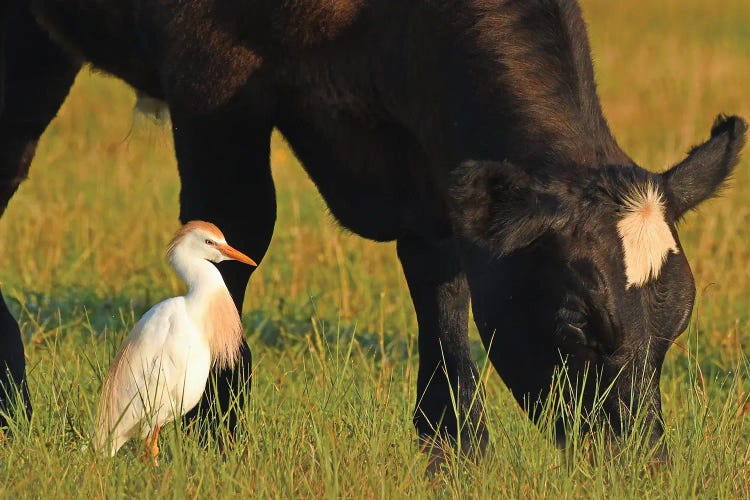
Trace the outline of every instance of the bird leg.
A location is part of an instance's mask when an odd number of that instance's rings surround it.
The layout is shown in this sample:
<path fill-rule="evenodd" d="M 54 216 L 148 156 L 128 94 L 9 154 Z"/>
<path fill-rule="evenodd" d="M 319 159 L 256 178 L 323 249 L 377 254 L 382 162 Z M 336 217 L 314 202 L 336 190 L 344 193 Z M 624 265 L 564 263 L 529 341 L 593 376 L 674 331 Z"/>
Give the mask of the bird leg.
<path fill-rule="evenodd" d="M 150 459 L 154 467 L 158 466 L 157 456 L 159 452 L 158 441 L 161 426 L 156 426 L 148 435 L 145 441 L 145 445 L 144 450 L 141 456 L 141 461 L 145 462 Z"/>

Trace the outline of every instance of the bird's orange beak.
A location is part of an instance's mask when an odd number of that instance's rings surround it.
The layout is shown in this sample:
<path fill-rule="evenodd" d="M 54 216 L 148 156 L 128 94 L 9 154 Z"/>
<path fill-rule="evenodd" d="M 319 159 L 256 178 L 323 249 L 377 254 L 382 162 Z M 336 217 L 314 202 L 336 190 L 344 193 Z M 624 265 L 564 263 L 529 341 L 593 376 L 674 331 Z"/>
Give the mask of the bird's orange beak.
<path fill-rule="evenodd" d="M 215 246 L 223 255 L 229 259 L 238 261 L 252 266 L 257 267 L 257 263 L 249 257 L 243 253 L 227 244 L 219 244 Z"/>

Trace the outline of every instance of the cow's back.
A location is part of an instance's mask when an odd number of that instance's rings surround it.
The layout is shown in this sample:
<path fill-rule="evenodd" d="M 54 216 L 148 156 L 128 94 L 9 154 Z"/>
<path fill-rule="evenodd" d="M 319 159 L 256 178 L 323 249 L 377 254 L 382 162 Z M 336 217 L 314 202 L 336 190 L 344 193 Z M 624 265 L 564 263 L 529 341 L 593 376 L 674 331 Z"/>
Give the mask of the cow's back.
<path fill-rule="evenodd" d="M 147 94 L 167 100 L 173 111 L 204 114 L 233 109 L 239 113 L 262 114 L 280 127 L 302 126 L 335 148 L 348 138 L 325 132 L 337 127 L 369 128 L 387 136 L 401 133 L 409 151 L 418 151 L 441 176 L 465 159 L 504 159 L 532 169 L 550 161 L 558 165 L 592 165 L 629 162 L 612 137 L 602 115 L 595 88 L 586 31 L 577 3 L 571 0 L 531 0 L 523 3 L 498 0 L 445 1 L 301 0 L 205 0 L 183 1 L 109 0 L 32 0 L 38 16 L 59 41 L 97 66 L 120 77 Z M 368 134 L 359 134 L 352 142 L 368 141 Z"/>

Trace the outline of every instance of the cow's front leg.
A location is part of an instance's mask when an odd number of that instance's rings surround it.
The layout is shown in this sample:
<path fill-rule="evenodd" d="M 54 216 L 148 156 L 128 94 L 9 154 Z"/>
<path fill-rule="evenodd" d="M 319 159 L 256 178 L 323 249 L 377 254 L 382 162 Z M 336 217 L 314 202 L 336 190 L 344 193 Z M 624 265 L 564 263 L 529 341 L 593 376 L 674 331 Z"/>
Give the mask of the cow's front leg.
<path fill-rule="evenodd" d="M 454 240 L 428 241 L 417 239 L 399 239 L 398 251 L 415 308 L 419 329 L 418 347 L 419 353 L 419 365 L 414 423 L 422 444 L 432 448 L 435 457 L 442 457 L 442 447 L 447 444 L 458 446 L 462 452 L 472 454 L 484 450 L 488 437 L 484 420 L 483 397 L 477 369 L 470 356 L 468 332 L 469 288 L 457 256 Z"/>
<path fill-rule="evenodd" d="M 219 114 L 197 117 L 172 110 L 173 131 L 181 181 L 181 221 L 204 220 L 215 223 L 223 232 L 230 243 L 260 264 L 271 240 L 276 217 L 275 191 L 270 169 L 269 157 L 271 122 L 265 117 L 247 113 Z M 202 401 L 186 418 L 189 422 L 197 418 L 200 426 L 206 423 L 215 431 L 223 422 L 232 434 L 237 426 L 238 413 L 249 394 L 252 368 L 250 348 L 243 341 L 241 362 L 232 370 L 222 370 L 211 377 Z M 218 265 L 239 311 L 241 311 L 247 282 L 254 269 L 240 263 L 228 261 Z"/>
<path fill-rule="evenodd" d="M 27 176 L 38 140 L 62 104 L 73 82 L 79 66 L 50 41 L 49 37 L 36 23 L 24 2 L 11 2 L 0 10 L 1 19 L 0 28 L 0 78 L 2 82 L 0 96 L 0 215 L 4 214 L 5 209 L 21 183 Z M 16 390 L 20 390 L 27 415 L 32 411 L 26 383 L 24 353 L 19 327 L 0 294 L 0 428 L 6 425 L 6 415 L 13 417 L 13 406 L 8 404 Z M 11 238 L 9 234 L 2 234 L 2 238 Z"/>

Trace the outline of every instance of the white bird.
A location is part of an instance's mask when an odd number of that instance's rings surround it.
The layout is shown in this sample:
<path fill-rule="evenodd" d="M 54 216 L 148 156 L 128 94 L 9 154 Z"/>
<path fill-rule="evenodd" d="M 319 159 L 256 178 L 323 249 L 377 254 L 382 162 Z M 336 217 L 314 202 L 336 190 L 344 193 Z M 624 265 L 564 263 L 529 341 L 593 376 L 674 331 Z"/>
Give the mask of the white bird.
<path fill-rule="evenodd" d="M 189 287 L 186 295 L 168 299 L 154 306 L 144 315 L 124 341 L 111 366 L 104 384 L 99 404 L 94 441 L 95 448 L 106 455 L 113 456 L 128 439 L 138 436 L 146 439 L 143 460 L 151 458 L 155 465 L 158 452 L 158 435 L 163 425 L 185 414 L 197 405 L 205 388 L 212 364 L 222 368 L 233 367 L 239 358 L 242 336 L 240 317 L 221 275 L 212 262 L 236 260 L 256 267 L 252 259 L 228 245 L 221 231 L 213 224 L 201 221 L 192 221 L 183 226 L 176 234 L 168 247 L 168 255 L 173 268 Z"/>

